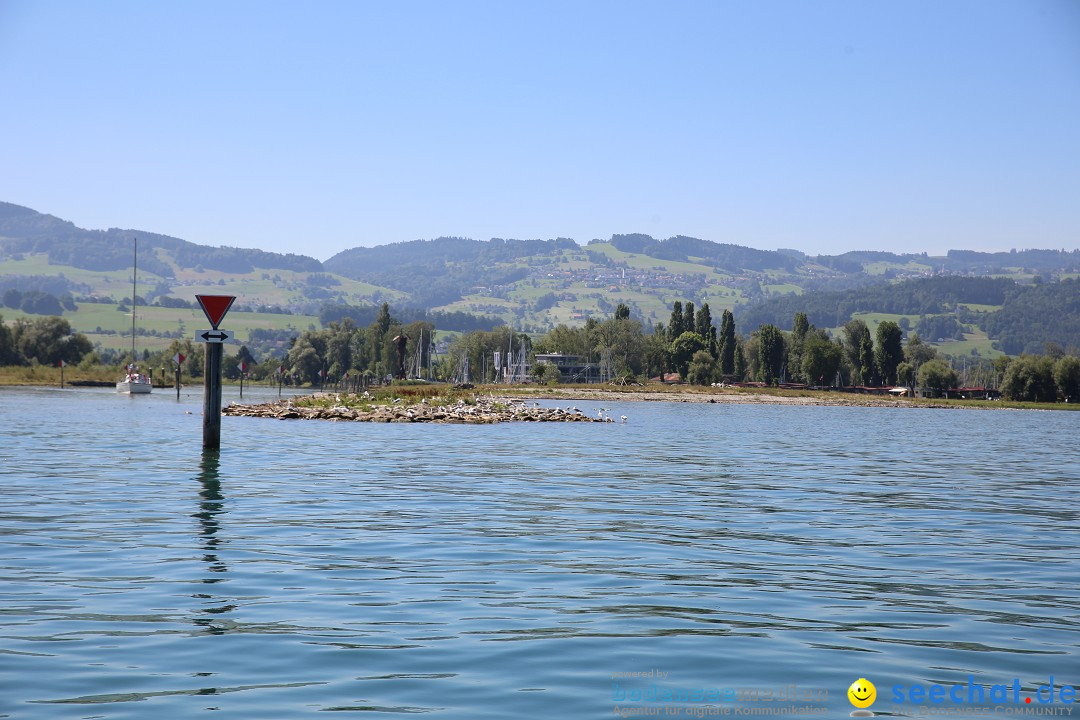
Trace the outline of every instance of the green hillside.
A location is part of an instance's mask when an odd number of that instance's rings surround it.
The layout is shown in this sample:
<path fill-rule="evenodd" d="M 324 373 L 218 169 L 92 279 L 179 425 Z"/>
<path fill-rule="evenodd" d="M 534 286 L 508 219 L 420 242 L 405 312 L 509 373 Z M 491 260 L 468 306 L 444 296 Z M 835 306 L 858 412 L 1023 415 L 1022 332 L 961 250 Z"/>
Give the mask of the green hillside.
<path fill-rule="evenodd" d="M 667 321 L 674 301 L 708 302 L 716 318 L 725 308 L 735 311 L 742 333 L 765 323 L 786 327 L 796 311 L 805 311 L 817 326 L 836 329 L 856 315 L 874 325 L 883 318 L 895 320 L 951 353 L 1028 352 L 1046 342 L 1070 343 L 1069 292 L 1025 296 L 1023 288 L 1052 288 L 1080 272 L 1080 251 L 1026 250 L 1001 253 L 950 251 L 943 256 L 866 251 L 815 257 L 793 249 L 768 251 L 683 236 L 659 240 L 643 234 L 618 235 L 582 246 L 568 238 L 540 240 L 441 238 L 346 250 L 323 263 L 307 256 L 234 248 L 213 248 L 150 232 L 130 230 L 84 230 L 58 218 L 0 202 L 0 309 L 9 319 L 32 313 L 60 314 L 103 347 L 122 347 L 130 322 L 132 249 L 139 238 L 139 328 L 151 345 L 206 323 L 193 305 L 196 294 L 231 294 L 238 298 L 226 324 L 242 343 L 261 330 L 259 341 L 280 343 L 288 333 L 320 325 L 326 309 L 370 308 L 384 302 L 412 312 L 466 313 L 431 317 L 453 318 L 464 330 L 497 320 L 537 336 L 559 325 L 582 326 L 591 318 L 606 319 L 621 302 L 648 325 Z M 1027 321 L 1032 312 L 1055 317 L 1063 322 Z"/>

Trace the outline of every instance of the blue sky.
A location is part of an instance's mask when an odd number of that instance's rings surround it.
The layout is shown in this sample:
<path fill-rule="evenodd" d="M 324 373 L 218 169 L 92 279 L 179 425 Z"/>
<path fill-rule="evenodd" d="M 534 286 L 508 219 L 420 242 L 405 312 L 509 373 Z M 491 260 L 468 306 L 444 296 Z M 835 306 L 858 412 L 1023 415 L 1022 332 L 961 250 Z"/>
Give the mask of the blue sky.
<path fill-rule="evenodd" d="M 160 232 L 204 244 L 250 247 L 326 258 L 346 248 L 441 236 L 606 239 L 613 233 L 681 234 L 768 249 L 797 248 L 813 254 L 862 249 L 939 253 L 947 249 L 1080 248 L 1080 2 L 1061 0 L 913 2 L 370 2 L 151 2 L 0 0 L 0 199 L 59 216 L 89 228 L 124 227 Z"/>

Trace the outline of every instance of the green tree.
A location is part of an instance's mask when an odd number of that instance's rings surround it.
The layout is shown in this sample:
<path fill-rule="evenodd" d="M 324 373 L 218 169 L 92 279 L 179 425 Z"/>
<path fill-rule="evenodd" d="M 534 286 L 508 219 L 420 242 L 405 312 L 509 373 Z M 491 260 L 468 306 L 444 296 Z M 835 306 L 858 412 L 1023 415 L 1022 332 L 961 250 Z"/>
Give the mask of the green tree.
<path fill-rule="evenodd" d="M 1063 356 L 1057 360 L 1054 366 L 1054 376 L 1058 391 L 1064 397 L 1066 402 L 1077 402 L 1080 398 L 1080 358 L 1073 356 Z"/>
<path fill-rule="evenodd" d="M 710 385 L 713 381 L 716 371 L 716 361 L 712 354 L 705 350 L 699 350 L 693 354 L 688 368 L 687 379 L 692 385 Z"/>
<path fill-rule="evenodd" d="M 742 343 L 737 343 L 735 349 L 733 365 L 733 372 L 734 380 L 742 382 L 745 379 L 747 371 L 747 363 L 745 354 Z"/>
<path fill-rule="evenodd" d="M 958 385 L 958 376 L 955 370 L 946 362 L 939 358 L 934 358 L 920 365 L 918 371 L 918 380 L 920 387 L 930 388 L 936 392 L 943 392 Z"/>
<path fill-rule="evenodd" d="M 314 338 L 309 332 L 299 337 L 289 352 L 287 357 L 289 369 L 303 382 L 318 384 L 320 380 L 318 373 L 323 367 L 323 360 L 319 351 L 313 342 Z"/>
<path fill-rule="evenodd" d="M 1025 401 L 1044 402 L 1055 402 L 1057 389 L 1054 379 L 1054 364 L 1050 358 L 1023 354 L 1009 363 L 1004 375 L 1001 390 L 1006 399 Z"/>
<path fill-rule="evenodd" d="M 896 383 L 896 368 L 904 358 L 902 343 L 902 332 L 897 324 L 892 321 L 884 321 L 878 325 L 876 336 L 875 363 L 882 383 L 887 385 Z"/>
<path fill-rule="evenodd" d="M 822 332 L 821 334 L 813 333 L 805 336 L 801 357 L 802 367 L 802 374 L 808 383 L 816 385 L 831 385 L 843 361 L 843 350 L 840 345 L 833 342 Z"/>
<path fill-rule="evenodd" d="M 13 338 L 11 330 L 4 324 L 2 316 L 0 316 L 0 366 L 21 364 L 19 354 Z"/>
<path fill-rule="evenodd" d="M 168 373 L 174 372 L 176 367 L 173 360 L 177 353 L 183 354 L 184 358 L 181 368 L 183 375 L 192 379 L 203 377 L 205 360 L 205 343 L 195 343 L 189 337 L 181 339 L 174 339 L 163 352 L 162 362 L 166 364 Z"/>
<path fill-rule="evenodd" d="M 803 358 L 804 346 L 807 335 L 811 328 L 805 312 L 797 312 L 793 319 L 793 328 L 788 346 L 788 375 L 794 380 L 803 379 L 809 382 L 816 382 L 815 377 L 806 375 L 803 371 Z"/>
<path fill-rule="evenodd" d="M 671 344 L 671 360 L 675 369 L 684 381 L 687 377 L 690 363 L 695 353 L 706 349 L 706 344 L 704 338 L 694 332 L 687 331 L 683 333 Z"/>
<path fill-rule="evenodd" d="M 558 367 L 553 364 L 546 362 L 535 363 L 532 369 L 534 377 L 542 384 L 553 385 L 558 384 L 561 380 L 561 373 Z"/>
<path fill-rule="evenodd" d="M 733 315 L 730 310 L 725 309 L 722 314 L 721 324 L 718 337 L 719 369 L 722 375 L 736 375 L 735 365 L 736 347 L 735 327 Z"/>
<path fill-rule="evenodd" d="M 688 329 L 685 324 L 683 310 L 681 301 L 674 301 L 672 311 L 667 329 L 668 342 L 672 342 Z"/>
<path fill-rule="evenodd" d="M 244 371 L 250 376 L 256 365 L 255 359 L 246 345 L 241 345 L 233 361 L 225 363 L 224 372 L 225 376 L 232 380 L 238 379 L 240 375 L 240 364 L 246 362 L 248 370 Z"/>
<path fill-rule="evenodd" d="M 768 384 L 774 384 L 780 376 L 785 356 L 785 344 L 782 332 L 775 325 L 765 324 L 760 327 L 757 333 L 758 338 L 759 380 Z"/>
<path fill-rule="evenodd" d="M 796 313 L 793 319 L 793 326 L 792 335 L 794 340 L 801 342 L 804 340 L 811 326 L 805 313 L 800 311 Z"/>
<path fill-rule="evenodd" d="M 347 371 L 353 368 L 353 336 L 358 333 L 353 319 L 345 316 L 340 322 L 330 322 L 324 333 L 326 350 L 324 359 L 326 363 L 328 375 L 332 378 L 342 378 Z"/>
<path fill-rule="evenodd" d="M 381 305 L 379 313 L 373 324 L 374 326 L 381 335 L 385 335 L 390 329 L 394 322 L 390 314 L 389 304 L 385 302 Z"/>
<path fill-rule="evenodd" d="M 717 338 L 717 332 L 712 323 L 711 312 L 708 302 L 705 302 L 695 316 L 695 322 L 694 331 L 706 340 L 706 342 L 711 352 L 716 344 Z"/>
<path fill-rule="evenodd" d="M 927 343 L 923 342 L 917 333 L 912 333 L 909 337 L 904 349 L 904 355 L 907 362 L 914 366 L 919 366 L 937 357 L 937 349 Z"/>
<path fill-rule="evenodd" d="M 39 363 L 45 365 L 56 365 L 61 359 L 70 364 L 77 364 L 83 356 L 93 351 L 93 345 L 86 336 L 80 333 L 73 334 L 69 322 L 61 317 L 48 316 L 17 325 L 18 336 L 16 343 L 19 353 L 26 361 Z"/>
<path fill-rule="evenodd" d="M 860 319 L 854 319 L 846 323 L 843 328 L 844 336 L 844 348 L 851 371 L 851 385 L 864 385 L 870 382 L 871 369 L 873 364 L 873 345 L 869 329 L 864 321 Z"/>
<path fill-rule="evenodd" d="M 645 335 L 643 339 L 643 374 L 647 377 L 661 376 L 669 365 L 670 359 L 670 344 L 662 327 L 657 327 L 653 334 Z"/>
<path fill-rule="evenodd" d="M 860 338 L 858 352 L 860 367 L 860 381 L 862 385 L 877 384 L 877 373 L 875 367 L 875 358 L 873 342 L 867 328 L 866 334 Z"/>
<path fill-rule="evenodd" d="M 898 364 L 897 369 L 897 379 L 898 385 L 905 386 L 913 385 L 915 366 L 907 361 L 905 361 Z"/>
<path fill-rule="evenodd" d="M 621 317 L 617 309 L 616 315 L 598 324 L 595 329 L 595 338 L 600 348 L 610 350 L 614 374 L 621 377 L 641 375 L 645 366 L 644 347 L 645 336 L 641 323 L 636 319 L 632 319 L 627 315 Z"/>
<path fill-rule="evenodd" d="M 627 305 L 623 303 L 619 303 L 616 308 L 614 315 L 614 319 L 630 319 L 630 309 Z"/>

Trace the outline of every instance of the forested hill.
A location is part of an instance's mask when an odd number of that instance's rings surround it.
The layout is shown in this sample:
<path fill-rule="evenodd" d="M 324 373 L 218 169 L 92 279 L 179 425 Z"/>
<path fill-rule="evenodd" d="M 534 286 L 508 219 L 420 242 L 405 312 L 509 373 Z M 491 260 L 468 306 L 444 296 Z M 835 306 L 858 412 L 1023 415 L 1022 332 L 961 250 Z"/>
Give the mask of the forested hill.
<path fill-rule="evenodd" d="M 175 275 L 174 265 L 184 268 L 200 267 L 231 273 L 247 273 L 256 268 L 317 272 L 323 268 L 317 259 L 300 255 L 272 253 L 260 250 L 203 246 L 173 237 L 150 232 L 112 228 L 104 231 L 82 229 L 70 222 L 17 205 L 0 202 L 0 256 L 21 253 L 46 253 L 51 264 L 101 271 L 123 269 L 131 266 L 133 238 L 138 238 L 140 250 L 139 267 L 164 277 Z M 163 254 L 153 253 L 154 249 L 165 250 Z"/>
<path fill-rule="evenodd" d="M 795 313 L 804 311 L 811 323 L 821 327 L 838 327 L 848 321 L 854 313 L 869 312 L 909 315 L 927 315 L 951 312 L 956 304 L 1002 305 L 1009 290 L 1017 286 L 1014 281 L 1002 278 L 937 276 L 835 292 L 819 291 L 775 297 L 756 305 L 742 309 L 736 314 L 746 329 L 755 329 L 763 324 L 771 324 L 790 331 Z"/>
<path fill-rule="evenodd" d="M 582 245 L 567 237 L 543 240 L 441 238 L 348 249 L 321 263 L 313 257 L 228 247 L 209 247 L 154 232 L 118 229 L 86 230 L 64 219 L 0 201 L 0 293 L 6 307 L 30 313 L 54 312 L 80 302 L 122 301 L 129 291 L 118 275 L 131 267 L 133 239 L 139 239 L 139 270 L 156 276 L 144 300 L 183 308 L 208 287 L 227 287 L 250 306 L 329 317 L 344 307 L 377 307 L 391 299 L 396 307 L 434 313 L 448 327 L 479 327 L 499 322 L 536 336 L 561 325 L 576 327 L 609 317 L 620 303 L 648 325 L 667 321 L 674 300 L 709 303 L 714 312 L 733 309 L 745 333 L 765 323 L 788 328 L 796 312 L 805 312 L 817 327 L 838 328 L 859 314 L 869 323 L 891 320 L 957 352 L 1042 352 L 1046 342 L 1080 346 L 1074 284 L 1053 282 L 1080 274 L 1080 250 L 950 251 L 945 255 L 864 251 L 812 256 L 797 249 L 764 250 L 680 235 L 663 239 L 640 233 L 618 234 Z M 101 318 L 83 311 L 86 321 L 96 328 Z"/>
<path fill-rule="evenodd" d="M 744 331 L 752 331 L 765 323 L 790 331 L 795 313 L 804 312 L 810 322 L 819 327 L 839 327 L 861 312 L 915 317 L 917 324 L 911 328 L 932 335 L 931 340 L 940 335 L 961 335 L 964 329 L 978 328 L 995 341 L 995 347 L 1008 354 L 1043 353 L 1047 343 L 1055 343 L 1064 348 L 1080 348 L 1080 279 L 1022 284 L 1006 278 L 939 276 L 837 292 L 818 291 L 775 297 L 738 311 L 737 316 Z"/>
<path fill-rule="evenodd" d="M 358 280 L 411 293 L 419 306 L 432 307 L 453 302 L 474 286 L 493 286 L 508 285 L 524 278 L 529 274 L 529 268 L 520 260 L 542 256 L 557 255 L 563 250 L 578 249 L 576 242 L 565 238 L 550 240 L 512 240 L 496 239 L 480 241 L 456 237 L 441 237 L 434 240 L 421 240 L 397 243 L 367 248 L 359 247 L 338 253 L 324 263 L 325 270 Z"/>
<path fill-rule="evenodd" d="M 1042 352 L 1046 342 L 1053 342 L 1065 348 L 1080 348 L 1080 279 L 1075 278 L 1055 283 L 1040 283 L 1024 286 L 1017 285 L 1008 290 L 1002 309 L 989 315 L 982 327 L 992 337 L 998 337 L 999 348 L 1008 354 L 1016 354 L 1022 352 Z"/>
<path fill-rule="evenodd" d="M 716 242 L 680 235 L 662 241 L 644 234 L 612 235 L 610 243 L 621 252 L 642 254 L 658 259 L 688 262 L 693 258 L 704 261 L 714 267 L 731 270 L 752 270 L 759 271 L 774 270 L 794 272 L 798 266 L 800 257 L 806 257 L 801 253 L 791 254 L 779 251 L 765 251 L 737 245 Z"/>

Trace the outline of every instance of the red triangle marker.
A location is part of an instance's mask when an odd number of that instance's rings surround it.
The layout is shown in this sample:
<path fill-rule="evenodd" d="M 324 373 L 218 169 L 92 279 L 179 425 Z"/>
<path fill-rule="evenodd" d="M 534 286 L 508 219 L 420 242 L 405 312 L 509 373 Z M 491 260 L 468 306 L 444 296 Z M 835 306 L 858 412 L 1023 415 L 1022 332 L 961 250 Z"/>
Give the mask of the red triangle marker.
<path fill-rule="evenodd" d="M 199 302 L 207 318 L 215 331 L 235 300 L 237 296 L 200 295 L 196 295 L 196 298 Z"/>

